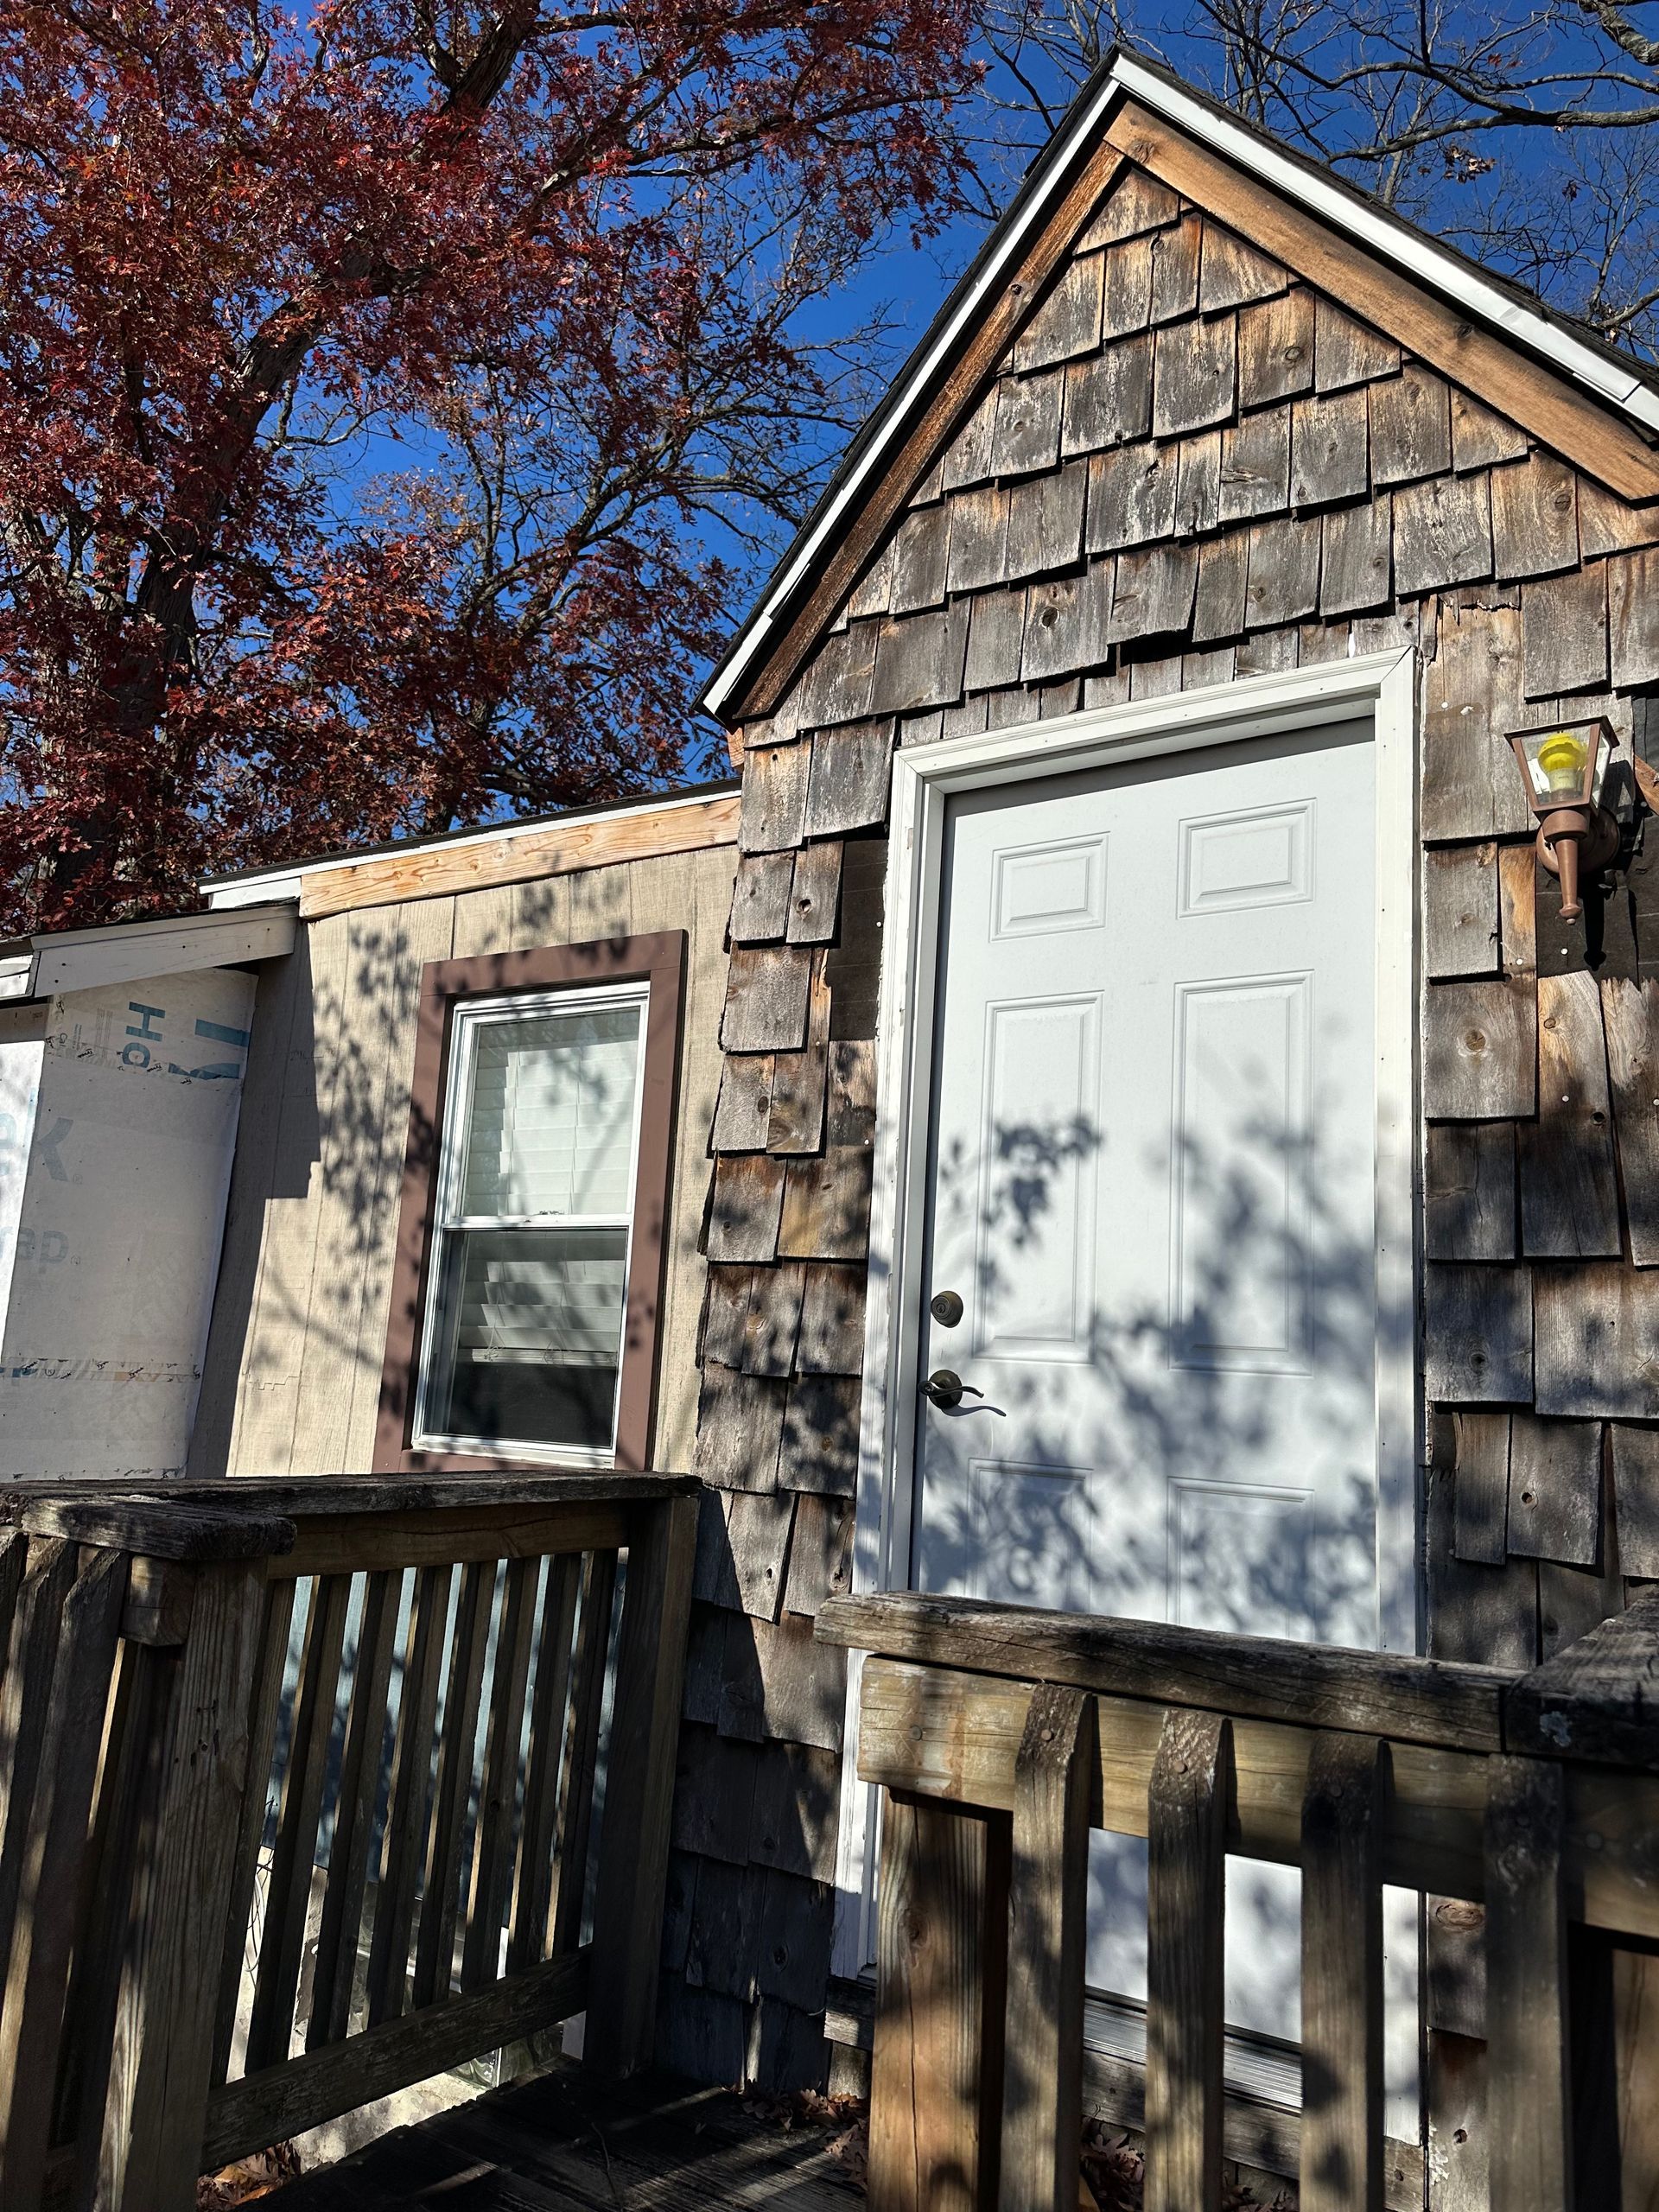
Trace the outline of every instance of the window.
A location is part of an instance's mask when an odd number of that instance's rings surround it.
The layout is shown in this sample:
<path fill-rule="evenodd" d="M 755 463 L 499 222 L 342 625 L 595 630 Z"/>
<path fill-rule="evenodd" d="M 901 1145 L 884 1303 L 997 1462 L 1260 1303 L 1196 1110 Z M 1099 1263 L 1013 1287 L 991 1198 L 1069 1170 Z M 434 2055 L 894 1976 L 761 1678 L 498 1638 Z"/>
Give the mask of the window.
<path fill-rule="evenodd" d="M 436 963 L 424 970 L 403 1211 L 375 1464 L 381 1471 L 516 1463 L 642 1467 L 646 1465 L 673 1105 L 683 938 L 675 935 Z"/>
<path fill-rule="evenodd" d="M 512 1448 L 607 1460 L 613 1448 L 635 1174 L 646 992 L 638 986 L 625 993 L 550 995 L 475 1004 L 456 1013 L 414 1443 L 448 1450 Z"/>

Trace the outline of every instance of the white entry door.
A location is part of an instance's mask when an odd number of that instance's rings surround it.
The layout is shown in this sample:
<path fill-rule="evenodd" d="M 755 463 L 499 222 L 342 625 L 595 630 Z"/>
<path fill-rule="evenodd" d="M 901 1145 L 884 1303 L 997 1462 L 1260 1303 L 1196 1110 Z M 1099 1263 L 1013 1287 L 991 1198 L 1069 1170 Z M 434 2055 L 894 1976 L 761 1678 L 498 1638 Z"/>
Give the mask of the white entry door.
<path fill-rule="evenodd" d="M 910 1292 L 920 1311 L 922 1370 L 950 1370 L 969 1394 L 951 1411 L 918 1402 L 912 1577 L 923 1589 L 1285 1637 L 1376 1643 L 1376 789 L 1370 726 L 1352 723 L 955 797 L 945 825 L 924 1280 Z M 1247 2026 L 1294 2036 L 1297 1956 L 1294 1877 L 1238 1864 L 1229 1909 L 1229 2017 Z M 1097 1837 L 1090 1979 L 1133 1998 L 1144 1990 L 1144 1847 Z"/>

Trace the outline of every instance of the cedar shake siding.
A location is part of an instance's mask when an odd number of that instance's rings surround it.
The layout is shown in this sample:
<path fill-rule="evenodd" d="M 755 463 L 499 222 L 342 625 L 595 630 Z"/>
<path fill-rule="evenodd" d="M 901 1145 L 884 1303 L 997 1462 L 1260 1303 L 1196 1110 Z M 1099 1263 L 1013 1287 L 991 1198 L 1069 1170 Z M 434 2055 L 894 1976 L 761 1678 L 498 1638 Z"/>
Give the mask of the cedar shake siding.
<path fill-rule="evenodd" d="M 1511 728 L 1605 714 L 1639 761 L 1659 747 L 1647 699 L 1659 676 L 1659 512 L 1612 486 L 1659 495 L 1659 467 L 1632 428 L 1489 332 L 1471 334 L 1411 286 L 1262 188 L 1159 124 L 1150 135 L 1121 118 L 1083 174 L 1103 187 L 1080 202 L 1077 188 L 998 300 L 917 433 L 845 521 L 823 575 L 845 584 L 782 622 L 734 705 L 744 787 L 708 1214 L 696 1467 L 707 1483 L 679 1789 L 660 2057 L 709 2078 L 816 2079 L 830 1925 L 838 1783 L 855 1787 L 842 1732 L 844 1660 L 811 1643 L 812 1614 L 849 1577 L 871 1172 L 877 967 L 891 750 L 1389 648 L 1410 647 L 1420 671 L 1422 1350 L 1430 1415 L 1420 1456 L 1427 1650 L 1524 1668 L 1586 1630 L 1659 1568 L 1659 897 L 1650 878 L 1655 829 L 1629 780 L 1608 796 L 1639 823 L 1635 860 L 1582 924 L 1562 926 L 1506 740 Z M 1433 2021 L 1478 2034 L 1461 1907 L 1435 1933 Z"/>

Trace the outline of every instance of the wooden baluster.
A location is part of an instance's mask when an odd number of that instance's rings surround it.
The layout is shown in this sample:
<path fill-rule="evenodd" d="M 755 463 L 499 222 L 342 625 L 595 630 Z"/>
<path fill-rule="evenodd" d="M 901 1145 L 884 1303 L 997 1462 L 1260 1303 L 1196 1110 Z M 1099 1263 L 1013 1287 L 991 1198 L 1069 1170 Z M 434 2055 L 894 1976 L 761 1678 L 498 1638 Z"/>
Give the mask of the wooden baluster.
<path fill-rule="evenodd" d="M 213 2068 L 215 2084 L 227 2077 L 247 1963 L 249 1930 L 268 1809 L 269 1793 L 286 1669 L 296 1584 L 284 1577 L 267 1582 L 261 1598 L 257 1666 L 251 1693 L 247 1797 L 235 1851 L 217 2003 Z"/>
<path fill-rule="evenodd" d="M 1145 2202 L 1147 2212 L 1219 2212 L 1222 2199 L 1224 1853 L 1234 1794 L 1232 1731 L 1229 1719 L 1193 1710 L 1170 1709 L 1166 1714 L 1148 1789 L 1148 1995 L 1147 2021 Z"/>
<path fill-rule="evenodd" d="M 888 1792 L 883 1797 L 868 2195 L 871 2212 L 989 2212 L 998 2202 L 1011 1829 L 1007 1818 Z"/>
<path fill-rule="evenodd" d="M 1569 2102 L 1568 1974 L 1562 1851 L 1566 1822 L 1564 1773 L 1554 1762 L 1503 1756 L 1491 1761 L 1485 1827 L 1486 2003 L 1491 2204 L 1503 2212 L 1572 2212 L 1573 2185 Z"/>
<path fill-rule="evenodd" d="M 186 1643 L 173 1671 L 153 1837 L 136 1879 L 102 2112 L 83 2111 L 83 2155 L 96 2139 L 95 2168 L 85 2173 L 86 2197 L 102 2212 L 150 2212 L 193 2203 L 204 2137 L 220 1959 L 219 1945 L 201 1934 L 225 1928 L 236 1845 L 244 1815 L 251 1694 L 256 1662 L 263 1566 L 238 1560 L 202 1567 Z"/>
<path fill-rule="evenodd" d="M 42 1741 L 50 1750 L 41 1764 L 21 1866 L 13 1933 L 0 2016 L 0 2203 L 22 2206 L 37 2203 L 44 2184 L 60 2043 L 67 2007 L 71 1952 L 79 1909 L 93 1796 L 127 1582 L 127 1559 L 117 1551 L 88 1549 L 64 1604 L 56 1637 L 55 1661 L 43 1716 Z"/>
<path fill-rule="evenodd" d="M 583 1565 L 581 1610 L 565 1738 L 555 1847 L 555 1892 L 552 1950 L 556 1955 L 574 1950 L 581 1940 L 605 1670 L 614 1597 L 617 1555 L 609 1550 L 587 1554 Z"/>
<path fill-rule="evenodd" d="M 433 1740 L 453 1570 L 443 1567 L 424 1568 L 417 1574 L 409 1625 L 401 1686 L 383 1866 L 372 1937 L 367 1994 L 369 2025 L 401 2015 L 405 2008 L 410 1944 L 426 1829 Z"/>
<path fill-rule="evenodd" d="M 10 1646 L 12 1625 L 28 1561 L 29 1539 L 22 1530 L 13 1528 L 0 1531 L 0 1682 L 3 1681 L 3 1669 Z"/>
<path fill-rule="evenodd" d="M 455 1618 L 448 1686 L 443 1712 L 433 1814 L 428 1838 L 412 1999 L 417 2008 L 449 1996 L 453 1974 L 463 1828 L 474 1770 L 476 1736 L 497 1561 L 473 1561 L 464 1567 Z"/>
<path fill-rule="evenodd" d="M 1389 1767 L 1388 1744 L 1371 1737 L 1326 1732 L 1313 1738 L 1302 1812 L 1302 1996 L 1303 2090 L 1299 2196 L 1302 2212 L 1383 2212 L 1383 2032 L 1382 1861 Z"/>
<path fill-rule="evenodd" d="M 306 2044 L 308 2050 L 344 2037 L 349 2026 L 381 1755 L 385 1736 L 390 1683 L 404 1577 L 400 1570 L 372 1573 L 365 1579 L 339 1791 L 319 1935 Z"/>
<path fill-rule="evenodd" d="M 107 2088 L 110 2048 L 119 1997 L 122 1961 L 137 1866 L 152 1849 L 158 1813 L 167 1698 L 177 1668 L 177 1655 L 124 1639 L 120 1641 L 91 1838 L 84 1868 L 84 1894 L 72 1994 L 72 2014 L 64 2041 L 69 2063 L 60 2072 L 54 2139 L 60 2142 L 96 2132 L 82 2126 L 82 2114 L 101 2113 Z"/>
<path fill-rule="evenodd" d="M 9 1958 L 43 1746 L 61 1612 L 77 1571 L 77 1546 L 67 1540 L 48 1537 L 32 1540 L 12 1621 L 4 1679 L 0 1683 L 0 1961 Z"/>
<path fill-rule="evenodd" d="M 632 1522 L 607 1773 L 607 1792 L 594 1907 L 593 1979 L 601 2000 L 589 2012 L 584 2056 L 596 2072 L 623 2076 L 650 2063 L 652 2053 L 664 1904 L 698 1514 L 697 1499 L 677 1495 L 658 1504 L 635 1510 Z"/>
<path fill-rule="evenodd" d="M 346 1573 L 321 1577 L 313 1586 L 295 1709 L 293 1733 L 286 1764 L 247 2044 L 246 2071 L 251 2074 L 289 2056 L 312 1890 L 330 1737 L 333 1730 L 351 1581 Z"/>
<path fill-rule="evenodd" d="M 547 1952 L 555 1872 L 555 1827 L 557 1815 L 560 1764 L 582 1560 L 578 1554 L 550 1558 L 538 1636 L 520 1837 L 510 1917 L 507 1964 L 510 1974 L 542 1961 Z"/>
<path fill-rule="evenodd" d="M 514 1864 L 514 1819 L 525 1702 L 536 1620 L 537 1581 L 543 1562 L 535 1558 L 510 1560 L 505 1579 L 476 1829 L 474 1868 L 463 1952 L 461 1988 L 471 1991 L 499 1977 L 502 1933 Z"/>
<path fill-rule="evenodd" d="M 1082 2108 L 1083 2027 L 1090 1808 L 1097 1791 L 1096 1708 L 1092 1696 L 1063 1687 L 1040 1684 L 1033 1694 L 1016 1764 L 1013 1824 L 1000 2196 L 1001 2212 L 1077 2212 Z"/>

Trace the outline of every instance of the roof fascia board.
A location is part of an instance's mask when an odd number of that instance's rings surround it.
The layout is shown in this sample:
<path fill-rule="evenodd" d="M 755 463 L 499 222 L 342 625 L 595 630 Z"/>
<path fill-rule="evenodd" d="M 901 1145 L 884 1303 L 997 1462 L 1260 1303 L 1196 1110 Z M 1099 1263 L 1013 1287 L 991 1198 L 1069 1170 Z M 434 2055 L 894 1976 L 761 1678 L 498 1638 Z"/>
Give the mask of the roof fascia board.
<path fill-rule="evenodd" d="M 1395 219 L 1308 171 L 1251 132 L 1126 54 L 1118 56 L 1112 71 L 1112 85 L 1222 154 L 1224 157 L 1348 234 L 1381 257 L 1400 263 L 1413 276 L 1498 326 L 1572 378 L 1651 427 L 1659 427 L 1659 393 L 1542 315 L 1530 310 L 1414 234 L 1408 262 L 1402 249 L 1406 242 Z"/>
<path fill-rule="evenodd" d="M 574 827 L 600 820 L 620 820 L 707 805 L 733 796 L 735 782 L 724 780 L 703 790 L 642 800 L 634 804 L 573 810 L 566 814 L 486 826 L 467 833 L 401 842 L 296 862 L 266 871 L 223 878 L 204 878 L 198 886 L 211 910 L 300 898 L 302 881 L 319 874 L 349 868 L 359 868 L 374 861 L 406 861 L 433 853 L 451 853 L 555 832 L 566 823 Z"/>
<path fill-rule="evenodd" d="M 299 914 L 305 923 L 346 911 L 472 893 L 734 845 L 738 836 L 741 801 L 739 792 L 728 790 L 709 804 L 622 813 L 611 810 L 549 823 L 511 842 L 458 849 L 442 843 L 424 854 L 385 853 L 309 875 L 300 887 Z"/>
<path fill-rule="evenodd" d="M 1414 232 L 1408 236 L 1395 219 L 1303 168 L 1254 133 L 1122 52 L 1082 94 L 1052 145 L 1046 172 L 992 242 L 975 282 L 946 321 L 902 372 L 898 402 L 798 541 L 755 613 L 705 687 L 702 704 L 720 715 L 745 681 L 803 581 L 810 575 L 842 520 L 901 438 L 924 396 L 1064 184 L 1071 155 L 1121 100 L 1130 98 L 1414 278 L 1497 327 L 1520 347 L 1543 358 L 1566 377 L 1649 429 L 1659 429 L 1659 392 Z"/>

